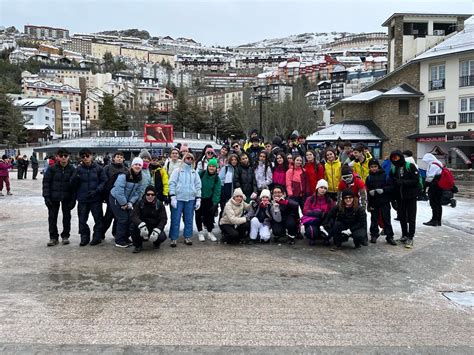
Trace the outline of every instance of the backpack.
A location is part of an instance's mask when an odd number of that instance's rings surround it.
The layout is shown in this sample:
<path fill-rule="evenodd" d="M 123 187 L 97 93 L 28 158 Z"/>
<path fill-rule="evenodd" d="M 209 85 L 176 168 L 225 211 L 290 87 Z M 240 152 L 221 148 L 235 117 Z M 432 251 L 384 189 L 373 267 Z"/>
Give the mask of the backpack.
<path fill-rule="evenodd" d="M 452 190 L 454 186 L 455 182 L 454 176 L 450 170 L 441 164 L 440 164 L 436 162 L 431 163 L 434 164 L 439 167 L 441 168 L 441 174 L 439 179 L 437 183 L 438 187 L 439 187 L 443 190 Z"/>

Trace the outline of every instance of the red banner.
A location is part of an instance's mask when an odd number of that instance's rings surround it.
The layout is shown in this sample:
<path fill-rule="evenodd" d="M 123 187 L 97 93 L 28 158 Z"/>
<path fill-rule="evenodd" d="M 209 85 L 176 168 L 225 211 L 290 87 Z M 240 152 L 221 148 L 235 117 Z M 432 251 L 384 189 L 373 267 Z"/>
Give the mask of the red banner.
<path fill-rule="evenodd" d="M 145 124 L 144 129 L 144 141 L 151 143 L 173 143 L 173 125 L 157 124 Z"/>

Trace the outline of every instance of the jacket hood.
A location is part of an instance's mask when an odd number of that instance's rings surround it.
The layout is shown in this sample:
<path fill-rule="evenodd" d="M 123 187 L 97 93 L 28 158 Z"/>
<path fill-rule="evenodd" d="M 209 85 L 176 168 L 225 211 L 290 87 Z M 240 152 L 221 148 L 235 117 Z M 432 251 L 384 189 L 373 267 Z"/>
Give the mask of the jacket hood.
<path fill-rule="evenodd" d="M 427 165 L 431 164 L 435 162 L 442 165 L 442 163 L 431 153 L 426 153 L 423 157 L 422 159 Z"/>
<path fill-rule="evenodd" d="M 380 162 L 376 159 L 374 158 L 370 160 L 368 166 L 370 167 L 372 165 L 376 165 L 380 168 L 379 169 L 381 168 Z"/>
<path fill-rule="evenodd" d="M 391 152 L 390 157 L 391 162 L 396 166 L 403 166 L 405 163 L 405 158 L 403 154 L 400 150 L 396 150 Z M 393 161 L 393 157 L 395 156 L 398 156 L 400 159 L 397 161 Z"/>

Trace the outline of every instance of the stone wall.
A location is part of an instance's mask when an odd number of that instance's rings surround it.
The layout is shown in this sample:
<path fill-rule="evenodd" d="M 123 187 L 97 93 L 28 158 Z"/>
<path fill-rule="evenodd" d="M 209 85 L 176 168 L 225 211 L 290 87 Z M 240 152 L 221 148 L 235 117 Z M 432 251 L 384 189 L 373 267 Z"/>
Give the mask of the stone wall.
<path fill-rule="evenodd" d="M 370 86 L 370 90 L 383 89 L 390 89 L 400 84 L 405 83 L 417 90 L 419 90 L 420 86 L 420 67 L 419 63 L 415 63 L 405 67 L 397 72 L 391 75 L 385 77 L 374 83 Z"/>
<path fill-rule="evenodd" d="M 394 43 L 394 70 L 396 69 L 403 64 L 403 17 L 401 16 L 396 16 L 394 20 L 395 24 L 394 25 L 394 31 L 393 35 Z M 390 68 L 390 64 L 388 67 Z"/>
<path fill-rule="evenodd" d="M 389 138 L 382 143 L 382 149 L 381 156 L 384 157 L 395 149 L 404 150 L 410 149 L 416 156 L 416 140 L 406 138 L 406 136 L 416 132 L 417 128 L 418 99 L 409 99 L 409 115 L 399 115 L 399 99 L 382 99 L 377 101 L 372 104 L 373 108 L 373 121 L 383 132 Z"/>
<path fill-rule="evenodd" d="M 334 111 L 334 123 L 338 123 L 342 122 L 346 120 L 364 120 L 371 119 L 373 116 L 372 110 L 372 106 L 367 104 L 361 103 L 354 103 L 350 104 L 340 104 Z"/>

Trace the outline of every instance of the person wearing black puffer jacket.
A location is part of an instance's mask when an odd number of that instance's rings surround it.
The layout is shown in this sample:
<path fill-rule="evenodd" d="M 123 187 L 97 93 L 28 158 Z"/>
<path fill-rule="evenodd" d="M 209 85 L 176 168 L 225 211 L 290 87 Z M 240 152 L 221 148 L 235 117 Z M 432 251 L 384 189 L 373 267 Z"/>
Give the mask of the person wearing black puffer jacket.
<path fill-rule="evenodd" d="M 328 224 L 333 226 L 329 230 L 329 236 L 333 238 L 334 246 L 331 250 L 333 251 L 338 250 L 343 242 L 348 241 L 349 237 L 352 236 L 355 248 L 357 249 L 361 247 L 361 245 L 367 246 L 367 224 L 365 208 L 359 205 L 358 200 L 351 189 L 347 189 L 342 192 L 342 198 L 334 208 L 332 208 L 327 217 Z"/>
<path fill-rule="evenodd" d="M 79 228 L 80 237 L 81 239 L 80 246 L 84 246 L 90 243 L 90 229 L 87 223 L 90 212 L 94 219 L 94 231 L 91 245 L 96 245 L 102 242 L 103 229 L 102 192 L 107 179 L 103 168 L 97 164 L 92 162 L 93 158 L 92 153 L 89 149 L 85 148 L 79 152 L 81 161 L 71 179 L 71 185 L 76 192 L 76 196 L 78 203 L 77 212 L 78 210 Z"/>
<path fill-rule="evenodd" d="M 249 157 L 245 152 L 240 155 L 240 165 L 235 169 L 234 176 L 234 180 L 233 189 L 241 188 L 243 193 L 247 198 L 247 203 L 248 203 L 257 197 L 257 185 L 254 170 L 251 166 L 250 162 Z"/>
<path fill-rule="evenodd" d="M 413 248 L 413 240 L 415 233 L 416 225 L 417 203 L 417 199 L 420 190 L 419 177 L 419 172 L 415 165 L 406 161 L 403 153 L 399 150 L 395 150 L 390 155 L 390 160 L 393 166 L 390 171 L 390 177 L 393 181 L 394 185 L 394 197 L 397 205 L 397 209 L 401 225 L 402 235 L 400 242 L 405 243 L 405 247 L 409 249 Z"/>
<path fill-rule="evenodd" d="M 390 212 L 391 208 L 390 203 L 393 190 L 393 183 L 391 179 L 387 179 L 385 173 L 377 159 L 371 159 L 368 164 L 369 168 L 369 174 L 366 179 L 366 187 L 368 194 L 367 210 L 371 213 L 371 223 L 370 227 L 371 243 L 376 243 L 376 241 L 379 236 L 379 219 L 381 218 L 386 236 L 386 241 L 391 245 L 397 245 L 393 238 L 394 233 L 392 228 Z"/>
<path fill-rule="evenodd" d="M 56 246 L 59 242 L 59 234 L 57 226 L 57 221 L 60 207 L 61 207 L 63 219 L 62 218 L 63 229 L 61 236 L 63 245 L 69 244 L 70 231 L 71 227 L 71 211 L 75 205 L 75 194 L 70 183 L 71 178 L 76 170 L 69 161 L 70 154 L 64 147 L 57 150 L 56 158 L 56 162 L 52 167 L 48 168 L 44 175 L 42 185 L 42 193 L 46 205 L 48 209 L 48 213 L 49 235 L 50 239 L 46 246 Z"/>
<path fill-rule="evenodd" d="M 167 239 L 164 229 L 167 222 L 167 214 L 163 202 L 157 198 L 157 194 L 155 188 L 152 186 L 148 186 L 145 190 L 145 194 L 142 199 L 137 202 L 134 206 L 131 218 L 132 224 L 132 237 L 134 248 L 135 246 L 133 253 L 140 253 L 143 249 L 143 240 L 147 241 L 151 238 L 154 239 L 153 244 L 155 249 L 159 249 L 162 242 Z"/>

